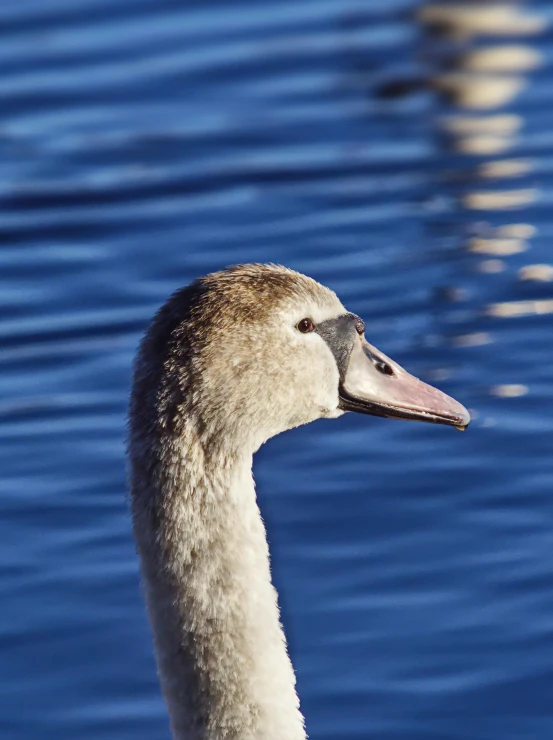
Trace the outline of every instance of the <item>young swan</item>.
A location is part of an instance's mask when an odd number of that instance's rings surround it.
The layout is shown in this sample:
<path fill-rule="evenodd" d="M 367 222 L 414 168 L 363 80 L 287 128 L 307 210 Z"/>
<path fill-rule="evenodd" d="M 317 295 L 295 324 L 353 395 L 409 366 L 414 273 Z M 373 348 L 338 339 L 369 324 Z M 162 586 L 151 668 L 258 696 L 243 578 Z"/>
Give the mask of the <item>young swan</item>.
<path fill-rule="evenodd" d="M 131 502 L 134 532 L 141 560 L 145 594 L 154 635 L 160 677 L 175 740 L 305 740 L 306 736 L 269 567 L 269 554 L 263 522 L 257 505 L 251 470 L 253 453 L 271 436 L 322 417 L 334 418 L 349 410 L 375 415 L 432 422 L 464 428 L 471 418 L 459 403 L 413 377 L 365 341 L 363 320 L 346 310 L 333 292 L 297 272 L 275 265 L 243 265 L 212 274 L 175 293 L 158 312 L 143 339 L 136 360 L 130 411 Z"/>

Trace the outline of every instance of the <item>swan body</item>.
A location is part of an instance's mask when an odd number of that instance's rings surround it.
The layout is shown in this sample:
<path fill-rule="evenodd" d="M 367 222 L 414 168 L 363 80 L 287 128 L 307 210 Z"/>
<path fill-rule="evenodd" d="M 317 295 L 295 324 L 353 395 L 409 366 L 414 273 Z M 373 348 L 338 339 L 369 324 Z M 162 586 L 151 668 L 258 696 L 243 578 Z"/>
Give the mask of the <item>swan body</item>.
<path fill-rule="evenodd" d="M 133 528 L 141 563 L 144 592 L 154 635 L 159 674 L 175 740 L 305 740 L 306 736 L 270 570 L 268 545 L 252 479 L 252 455 L 269 437 L 319 418 L 335 418 L 347 410 L 465 427 L 470 419 L 465 409 L 444 394 L 418 381 L 364 340 L 362 320 L 347 311 L 333 292 L 305 276 L 275 265 L 243 265 L 210 275 L 175 293 L 158 312 L 141 343 L 136 360 L 130 410 L 129 458 Z"/>

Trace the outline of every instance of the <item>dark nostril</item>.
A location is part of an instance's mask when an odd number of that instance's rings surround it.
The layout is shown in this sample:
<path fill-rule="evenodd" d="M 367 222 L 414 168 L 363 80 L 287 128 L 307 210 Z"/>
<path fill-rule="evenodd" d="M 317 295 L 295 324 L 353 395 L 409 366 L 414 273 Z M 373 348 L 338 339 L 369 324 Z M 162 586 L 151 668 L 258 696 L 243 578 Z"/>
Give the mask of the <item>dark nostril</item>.
<path fill-rule="evenodd" d="M 392 367 L 388 364 L 383 361 L 377 361 L 375 364 L 376 369 L 381 373 L 385 375 L 394 376 L 394 371 Z"/>

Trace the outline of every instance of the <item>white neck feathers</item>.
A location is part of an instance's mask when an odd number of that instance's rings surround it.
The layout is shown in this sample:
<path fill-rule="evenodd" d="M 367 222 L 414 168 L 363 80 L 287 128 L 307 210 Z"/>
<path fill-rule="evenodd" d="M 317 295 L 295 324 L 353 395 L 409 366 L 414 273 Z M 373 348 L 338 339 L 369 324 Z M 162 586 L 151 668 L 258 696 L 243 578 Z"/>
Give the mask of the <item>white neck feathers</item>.
<path fill-rule="evenodd" d="M 173 444 L 171 458 L 148 489 L 140 487 L 145 476 L 135 474 L 132 499 L 135 534 L 141 556 L 146 598 L 154 632 L 159 671 L 175 740 L 305 740 L 306 736 L 295 687 L 295 679 L 279 617 L 276 592 L 271 582 L 268 547 L 264 525 L 257 505 L 249 456 L 231 461 L 223 456 L 206 464 L 201 446 L 180 438 L 178 448 Z"/>

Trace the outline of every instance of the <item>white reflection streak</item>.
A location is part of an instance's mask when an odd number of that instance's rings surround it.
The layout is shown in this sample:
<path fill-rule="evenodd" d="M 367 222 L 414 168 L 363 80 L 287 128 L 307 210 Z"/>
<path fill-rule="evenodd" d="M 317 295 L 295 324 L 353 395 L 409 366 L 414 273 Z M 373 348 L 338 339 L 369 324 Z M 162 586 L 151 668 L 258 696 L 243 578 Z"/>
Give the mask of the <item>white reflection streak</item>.
<path fill-rule="evenodd" d="M 547 19 L 514 2 L 485 3 L 467 1 L 454 3 L 426 3 L 419 12 L 419 20 L 427 29 L 439 31 L 449 39 L 456 52 L 449 72 L 434 75 L 431 82 L 435 89 L 447 95 L 458 109 L 471 110 L 471 114 L 458 113 L 445 117 L 439 124 L 442 132 L 448 136 L 454 151 L 475 156 L 491 156 L 507 152 L 516 142 L 516 137 L 523 124 L 521 117 L 514 114 L 486 113 L 510 103 L 526 86 L 524 74 L 542 65 L 542 55 L 536 50 L 522 43 L 507 41 L 511 37 L 532 36 L 547 29 Z M 468 210 L 498 210 L 524 207 L 538 198 L 538 190 L 526 188 L 500 191 L 481 191 L 465 195 L 461 204 Z M 485 162 L 477 167 L 476 175 L 483 179 L 524 176 L 533 169 L 531 160 L 501 160 Z M 492 44 L 481 48 L 472 48 L 473 40 L 482 35 L 492 39 Z M 505 43 L 498 43 L 497 38 L 506 38 Z"/>
<path fill-rule="evenodd" d="M 553 313 L 553 299 L 544 299 L 540 300 L 530 300 L 503 302 L 489 305 L 484 312 L 489 316 L 501 318 L 507 318 L 520 317 L 532 315 L 540 315 Z"/>
<path fill-rule="evenodd" d="M 491 183 L 525 177 L 533 171 L 534 163 L 530 158 L 509 158 L 507 154 L 516 144 L 525 123 L 520 115 L 505 112 L 500 109 L 514 101 L 527 84 L 527 74 L 543 65 L 542 53 L 520 40 L 546 31 L 549 21 L 515 0 L 492 2 L 470 0 L 447 2 L 426 2 L 419 12 L 419 21 L 432 38 L 436 33 L 439 40 L 434 47 L 431 42 L 429 58 L 433 59 L 435 72 L 430 79 L 430 85 L 450 102 L 449 112 L 438 121 L 439 134 L 455 152 L 482 161 L 471 162 L 467 179 L 480 183 L 461 192 L 457 203 L 465 210 L 477 213 L 505 211 L 527 207 L 539 199 L 540 193 L 536 187 L 491 187 Z M 514 223 L 493 227 L 481 223 L 466 245 L 469 251 L 485 258 L 477 265 L 478 272 L 490 274 L 499 273 L 507 268 L 506 258 L 526 251 L 535 230 L 530 224 Z M 553 313 L 553 299 L 497 302 L 485 308 L 485 315 L 501 318 Z M 519 281 L 553 282 L 553 265 L 528 265 L 517 272 Z M 456 347 L 478 347 L 494 341 L 488 331 L 476 331 L 451 338 Z M 494 385 L 489 391 L 496 397 L 508 398 L 526 394 L 529 390 L 524 384 Z M 474 43 L 480 36 L 488 39 L 485 45 Z M 455 174 L 451 180 L 460 181 Z"/>

